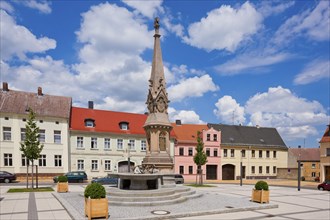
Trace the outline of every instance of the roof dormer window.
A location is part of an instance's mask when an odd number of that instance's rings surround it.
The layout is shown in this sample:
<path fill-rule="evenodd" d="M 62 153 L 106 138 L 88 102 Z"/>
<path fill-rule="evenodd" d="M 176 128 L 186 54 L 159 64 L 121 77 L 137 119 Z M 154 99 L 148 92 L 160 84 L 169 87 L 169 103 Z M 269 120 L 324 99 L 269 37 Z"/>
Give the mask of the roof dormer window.
<path fill-rule="evenodd" d="M 120 122 L 119 125 L 121 130 L 129 130 L 129 123 L 127 122 Z"/>
<path fill-rule="evenodd" d="M 93 119 L 88 118 L 86 119 L 85 119 L 84 123 L 85 121 L 85 126 L 88 127 L 95 127 L 95 120 Z"/>

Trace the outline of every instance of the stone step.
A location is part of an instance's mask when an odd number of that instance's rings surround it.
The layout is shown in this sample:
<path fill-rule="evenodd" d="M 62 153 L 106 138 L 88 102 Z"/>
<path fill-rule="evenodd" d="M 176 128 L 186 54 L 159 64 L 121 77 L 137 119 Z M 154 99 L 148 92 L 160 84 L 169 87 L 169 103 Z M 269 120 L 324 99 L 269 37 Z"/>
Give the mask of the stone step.
<path fill-rule="evenodd" d="M 131 197 L 113 196 L 108 196 L 109 201 L 128 202 L 135 202 L 152 201 L 160 201 L 173 200 L 182 197 L 182 195 L 180 194 L 171 194 L 173 195 L 160 196 L 154 197 L 156 196 L 148 197 Z"/>
<path fill-rule="evenodd" d="M 172 195 L 176 193 L 177 192 L 173 189 L 167 189 L 149 190 L 123 190 L 116 188 L 114 188 L 110 190 L 107 190 L 107 194 L 110 196 L 116 196 L 121 197 L 119 196 L 126 197 L 156 197 L 161 196 Z"/>
<path fill-rule="evenodd" d="M 180 197 L 178 198 L 169 200 L 159 201 L 152 201 L 134 202 L 125 202 L 115 201 L 109 200 L 109 205 L 118 206 L 156 206 L 167 205 L 181 203 L 187 200 L 188 199 L 184 197 Z"/>

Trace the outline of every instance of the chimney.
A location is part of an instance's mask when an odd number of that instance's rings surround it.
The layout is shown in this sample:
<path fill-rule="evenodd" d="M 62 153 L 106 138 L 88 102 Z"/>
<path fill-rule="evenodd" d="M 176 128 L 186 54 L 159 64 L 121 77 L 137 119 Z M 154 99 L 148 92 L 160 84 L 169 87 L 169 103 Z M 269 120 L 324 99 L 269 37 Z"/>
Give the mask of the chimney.
<path fill-rule="evenodd" d="M 181 120 L 176 120 L 176 125 L 181 125 Z"/>
<path fill-rule="evenodd" d="M 9 91 L 8 87 L 8 83 L 7 82 L 3 82 L 3 86 L 2 90 L 5 91 Z"/>
<path fill-rule="evenodd" d="M 93 101 L 88 101 L 88 108 L 90 109 L 94 109 L 94 106 Z"/>
<path fill-rule="evenodd" d="M 38 87 L 38 96 L 43 96 L 42 89 L 42 87 Z"/>

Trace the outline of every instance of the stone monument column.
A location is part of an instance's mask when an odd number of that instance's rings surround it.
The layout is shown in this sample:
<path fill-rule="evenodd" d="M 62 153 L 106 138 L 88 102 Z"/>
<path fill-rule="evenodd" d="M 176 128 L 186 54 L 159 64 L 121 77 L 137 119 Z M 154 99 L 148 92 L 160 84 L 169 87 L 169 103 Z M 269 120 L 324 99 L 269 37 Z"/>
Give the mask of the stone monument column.
<path fill-rule="evenodd" d="M 160 45 L 159 22 L 159 18 L 155 18 L 154 25 L 155 30 L 154 39 L 154 48 L 152 66 L 151 75 L 149 81 L 149 88 L 147 100 L 148 116 L 144 126 L 147 138 L 147 153 L 142 163 L 145 165 L 155 165 L 158 170 L 162 173 L 173 173 L 173 166 L 174 168 L 173 160 L 170 155 L 170 134 L 172 127 L 168 117 L 168 112 L 167 112 L 169 100 L 168 99 L 168 95 L 166 91 L 166 83 L 164 75 L 164 70 L 162 58 L 162 54 Z"/>

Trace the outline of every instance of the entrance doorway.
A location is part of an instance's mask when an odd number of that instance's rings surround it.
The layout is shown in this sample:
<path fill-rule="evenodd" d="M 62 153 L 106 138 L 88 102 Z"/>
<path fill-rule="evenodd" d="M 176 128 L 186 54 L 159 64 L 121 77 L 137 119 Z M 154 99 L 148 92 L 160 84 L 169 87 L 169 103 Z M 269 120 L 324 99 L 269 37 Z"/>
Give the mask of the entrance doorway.
<path fill-rule="evenodd" d="M 217 178 L 217 165 L 206 165 L 206 179 L 209 180 L 216 180 Z"/>
<path fill-rule="evenodd" d="M 225 164 L 227 165 L 223 165 L 222 168 L 222 180 L 235 180 L 235 166 L 230 164 Z"/>
<path fill-rule="evenodd" d="M 325 171 L 325 179 L 323 180 L 330 180 L 330 166 L 326 166 L 324 167 Z"/>

